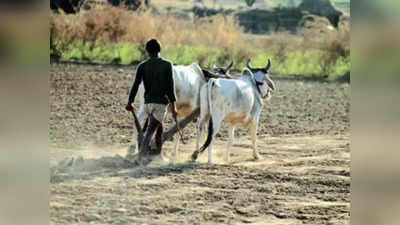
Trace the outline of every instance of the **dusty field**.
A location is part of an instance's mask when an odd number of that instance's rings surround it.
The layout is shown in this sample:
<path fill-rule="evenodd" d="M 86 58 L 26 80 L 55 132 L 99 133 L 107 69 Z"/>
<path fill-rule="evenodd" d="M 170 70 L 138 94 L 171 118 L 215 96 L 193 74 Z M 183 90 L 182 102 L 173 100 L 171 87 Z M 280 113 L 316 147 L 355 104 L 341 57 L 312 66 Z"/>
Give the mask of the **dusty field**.
<path fill-rule="evenodd" d="M 131 116 L 123 110 L 132 76 L 133 68 L 126 67 L 122 68 L 98 66 L 51 65 L 50 115 L 51 167 L 51 191 L 50 206 L 51 224 L 255 224 L 349 224 L 350 196 L 349 100 L 350 90 L 348 84 L 295 80 L 275 80 L 279 90 L 270 102 L 265 105 L 260 124 L 258 145 L 264 160 L 254 161 L 251 156 L 250 141 L 245 129 L 238 129 L 230 164 L 224 161 L 224 151 L 226 147 L 226 130 L 222 131 L 215 144 L 216 165 L 205 165 L 207 154 L 201 156 L 198 163 L 186 163 L 194 148 L 194 125 L 184 128 L 185 137 L 190 143 L 181 146 L 179 162 L 174 164 L 160 164 L 156 162 L 148 167 L 134 167 L 123 158 L 130 141 L 133 126 Z M 168 141 L 165 146 L 165 156 L 169 156 L 174 145 Z"/>

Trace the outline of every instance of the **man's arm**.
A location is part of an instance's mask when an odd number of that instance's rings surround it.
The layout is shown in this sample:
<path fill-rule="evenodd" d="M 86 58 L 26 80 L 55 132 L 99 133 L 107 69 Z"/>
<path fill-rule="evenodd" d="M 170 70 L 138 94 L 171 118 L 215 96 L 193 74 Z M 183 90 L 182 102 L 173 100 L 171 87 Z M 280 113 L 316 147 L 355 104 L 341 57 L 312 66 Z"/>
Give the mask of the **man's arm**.
<path fill-rule="evenodd" d="M 143 77 L 142 67 L 140 66 L 139 66 L 136 72 L 135 80 L 132 86 L 131 87 L 129 95 L 128 102 L 126 108 L 126 110 L 131 111 L 133 110 L 132 103 L 133 103 L 137 93 L 138 89 Z"/>
<path fill-rule="evenodd" d="M 131 88 L 128 101 L 128 104 L 132 104 L 133 103 L 137 93 L 138 89 L 143 77 L 142 67 L 140 65 L 137 70 L 135 80 Z"/>

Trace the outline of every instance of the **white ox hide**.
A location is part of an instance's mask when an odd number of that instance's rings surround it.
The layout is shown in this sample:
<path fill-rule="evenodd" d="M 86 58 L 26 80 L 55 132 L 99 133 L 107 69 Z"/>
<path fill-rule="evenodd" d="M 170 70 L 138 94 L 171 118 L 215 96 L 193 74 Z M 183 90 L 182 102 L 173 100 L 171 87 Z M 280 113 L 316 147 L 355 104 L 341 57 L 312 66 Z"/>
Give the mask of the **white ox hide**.
<path fill-rule="evenodd" d="M 174 85 L 176 97 L 176 105 L 178 113 L 177 118 L 179 120 L 187 116 L 193 111 L 200 106 L 200 89 L 206 82 L 206 76 L 215 76 L 228 77 L 227 75 L 223 76 L 224 75 L 218 73 L 218 75 L 205 70 L 202 70 L 198 64 L 192 64 L 187 66 L 179 65 L 173 66 L 173 73 Z M 140 106 L 138 113 L 138 119 L 142 127 L 146 119 L 144 111 L 144 87 L 143 83 L 141 83 L 137 94 Z M 133 155 L 137 148 L 137 132 L 134 128 L 133 138 L 133 142 L 128 151 L 128 155 Z M 179 147 L 180 139 L 175 137 L 175 143 L 174 158 L 175 162 L 177 158 L 177 152 Z M 226 69 L 228 70 L 232 65 L 231 63 Z M 216 67 L 215 67 L 213 65 L 213 69 L 221 69 Z"/>
<path fill-rule="evenodd" d="M 229 162 L 230 154 L 234 139 L 234 131 L 237 126 L 249 127 L 252 139 L 253 151 L 253 155 L 256 160 L 261 158 L 257 150 L 256 143 L 256 134 L 264 99 L 270 100 L 271 92 L 275 90 L 275 85 L 268 75 L 268 70 L 271 64 L 269 59 L 266 68 L 251 69 L 250 59 L 247 64 L 248 68 L 245 68 L 238 79 L 210 79 L 208 83 L 201 88 L 200 99 L 201 108 L 200 109 L 200 119 L 198 124 L 196 150 L 191 157 L 194 162 L 200 153 L 204 151 L 208 146 L 208 162 L 213 164 L 212 149 L 212 140 L 219 131 L 224 120 L 229 128 L 229 140 L 226 153 L 226 161 Z M 208 135 L 207 139 L 204 145 L 199 149 L 200 136 L 207 120 L 209 120 Z"/>

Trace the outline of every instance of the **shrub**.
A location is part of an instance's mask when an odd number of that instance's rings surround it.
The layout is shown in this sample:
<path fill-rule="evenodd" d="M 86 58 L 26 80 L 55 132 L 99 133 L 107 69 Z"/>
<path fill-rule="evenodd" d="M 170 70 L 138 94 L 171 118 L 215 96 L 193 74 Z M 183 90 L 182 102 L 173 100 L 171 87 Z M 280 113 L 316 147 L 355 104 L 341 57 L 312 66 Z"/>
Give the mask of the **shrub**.
<path fill-rule="evenodd" d="M 98 7 L 86 12 L 81 12 L 74 15 L 58 14 L 50 13 L 50 47 L 52 56 L 56 58 L 80 60 L 84 59 L 104 63 L 122 63 L 126 64 L 142 60 L 147 57 L 144 44 L 149 38 L 156 38 L 160 40 L 163 46 L 162 56 L 177 64 L 188 64 L 196 62 L 203 66 L 207 66 L 214 62 L 220 65 L 226 65 L 234 60 L 234 69 L 243 69 L 247 60 L 251 57 L 253 66 L 265 66 L 266 58 L 272 58 L 273 62 L 272 72 L 276 74 L 315 74 L 324 75 L 341 73 L 348 70 L 350 66 L 350 26 L 348 22 L 341 22 L 338 29 L 331 28 L 328 19 L 315 16 L 307 16 L 303 22 L 304 29 L 299 31 L 300 35 L 295 35 L 284 32 L 261 36 L 244 34 L 234 17 L 219 15 L 213 17 L 197 18 L 185 21 L 165 14 L 153 15 L 148 11 L 138 11 L 132 12 L 120 7 Z"/>
<path fill-rule="evenodd" d="M 192 22 L 188 21 L 183 21 L 171 16 L 165 15 L 154 16 L 148 11 L 141 11 L 135 12 L 129 11 L 121 7 L 103 7 L 93 9 L 87 12 L 81 12 L 75 15 L 55 14 L 52 13 L 50 17 L 50 23 L 54 30 L 54 39 L 68 43 L 72 41 L 97 42 L 129 42 L 143 44 L 151 37 L 158 38 L 163 44 L 202 45 L 228 48 L 238 43 L 242 31 L 232 16 L 223 16 L 219 15 L 205 19 L 196 19 Z"/>
<path fill-rule="evenodd" d="M 350 26 L 349 22 L 340 21 L 337 29 L 332 27 L 327 19 L 322 17 L 314 16 L 307 16 L 307 18 L 313 18 L 305 22 L 304 36 L 303 43 L 303 47 L 309 49 L 316 49 L 324 53 L 320 59 L 319 64 L 322 70 L 323 75 L 328 75 L 332 73 L 340 59 L 343 58 L 349 59 L 350 53 Z"/>

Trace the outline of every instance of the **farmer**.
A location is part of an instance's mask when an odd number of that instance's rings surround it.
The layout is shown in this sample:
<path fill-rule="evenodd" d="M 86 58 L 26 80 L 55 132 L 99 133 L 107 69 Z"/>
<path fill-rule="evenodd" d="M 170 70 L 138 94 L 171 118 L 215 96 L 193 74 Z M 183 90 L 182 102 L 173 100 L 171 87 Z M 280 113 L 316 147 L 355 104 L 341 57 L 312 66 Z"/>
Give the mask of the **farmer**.
<path fill-rule="evenodd" d="M 138 67 L 136 73 L 136 77 L 130 91 L 128 103 L 125 107 L 127 111 L 133 111 L 132 103 L 133 103 L 138 90 L 139 85 L 143 80 L 145 91 L 144 97 L 145 101 L 145 106 L 144 110 L 149 120 L 149 122 L 144 139 L 139 150 L 140 157 L 148 153 L 154 155 L 161 155 L 162 146 L 163 122 L 166 115 L 167 107 L 168 103 L 170 105 L 170 109 L 175 119 L 177 112 L 175 104 L 176 99 L 175 94 L 173 77 L 172 64 L 160 57 L 161 45 L 156 39 L 151 39 L 146 44 L 145 48 L 150 58 L 141 63 Z M 156 142 L 156 150 L 153 152 L 148 152 L 148 146 L 155 131 L 156 131 L 155 144 Z"/>

